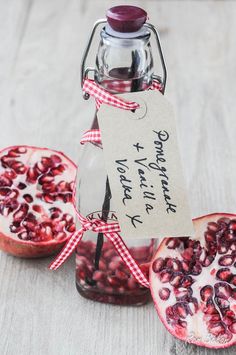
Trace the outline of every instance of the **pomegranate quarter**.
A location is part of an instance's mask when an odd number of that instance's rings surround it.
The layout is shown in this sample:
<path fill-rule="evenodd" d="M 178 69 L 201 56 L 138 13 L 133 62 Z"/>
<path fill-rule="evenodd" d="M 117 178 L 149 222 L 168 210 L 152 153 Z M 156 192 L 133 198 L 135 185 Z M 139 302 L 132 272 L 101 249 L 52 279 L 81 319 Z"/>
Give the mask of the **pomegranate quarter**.
<path fill-rule="evenodd" d="M 154 300 L 156 309 L 163 323 L 171 334 L 184 341 L 211 348 L 222 348 L 230 346 L 236 343 L 236 215 L 226 214 L 213 214 L 194 219 L 195 233 L 195 240 L 187 237 L 179 238 L 167 238 L 162 241 L 156 253 L 150 268 L 150 280 L 152 296 Z"/>
<path fill-rule="evenodd" d="M 15 256 L 32 258 L 46 256 L 56 253 L 61 249 L 72 233 L 75 229 L 75 216 L 72 199 L 76 169 L 76 165 L 62 153 L 48 149 L 42 148 L 23 146 L 17 146 L 4 149 L 0 153 L 0 249 Z"/>

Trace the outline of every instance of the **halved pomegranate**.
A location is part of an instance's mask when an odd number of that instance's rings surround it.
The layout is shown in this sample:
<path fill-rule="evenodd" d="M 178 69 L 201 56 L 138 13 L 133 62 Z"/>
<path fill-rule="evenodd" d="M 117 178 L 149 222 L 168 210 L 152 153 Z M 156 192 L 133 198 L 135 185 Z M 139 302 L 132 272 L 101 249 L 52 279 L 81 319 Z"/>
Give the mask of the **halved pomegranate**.
<path fill-rule="evenodd" d="M 0 153 L 0 249 L 15 256 L 24 257 L 38 257 L 50 255 L 59 251 L 68 239 L 70 235 L 75 229 L 75 215 L 72 200 L 73 191 L 76 172 L 76 167 L 74 163 L 62 153 L 44 148 L 24 146 L 16 146 L 3 149 Z"/>
<path fill-rule="evenodd" d="M 222 348 L 230 346 L 236 343 L 236 215 L 228 214 L 211 214 L 194 220 L 196 234 L 194 240 L 187 237 L 179 238 L 167 238 L 162 241 L 156 253 L 150 268 L 150 278 L 151 290 L 156 309 L 163 323 L 171 334 L 187 342 L 211 348 Z"/>

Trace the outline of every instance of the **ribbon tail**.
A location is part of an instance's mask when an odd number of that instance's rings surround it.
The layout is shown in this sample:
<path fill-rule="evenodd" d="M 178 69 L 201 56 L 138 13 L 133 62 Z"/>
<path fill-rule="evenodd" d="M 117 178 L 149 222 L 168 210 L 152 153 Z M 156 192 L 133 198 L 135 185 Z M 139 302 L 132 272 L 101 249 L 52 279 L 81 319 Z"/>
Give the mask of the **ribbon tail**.
<path fill-rule="evenodd" d="M 134 278 L 143 286 L 147 288 L 151 288 L 148 280 L 144 274 L 135 260 L 130 253 L 126 245 L 120 236 L 117 232 L 113 233 L 111 232 L 109 233 L 104 233 L 105 235 L 113 244 L 118 253 L 123 260 L 126 265 L 129 269 Z"/>
<path fill-rule="evenodd" d="M 66 260 L 72 253 L 75 249 L 82 238 L 84 233 L 84 228 L 81 228 L 81 229 L 75 232 L 71 235 L 71 237 L 62 250 L 54 260 L 49 266 L 49 269 L 52 270 L 57 270 Z"/>

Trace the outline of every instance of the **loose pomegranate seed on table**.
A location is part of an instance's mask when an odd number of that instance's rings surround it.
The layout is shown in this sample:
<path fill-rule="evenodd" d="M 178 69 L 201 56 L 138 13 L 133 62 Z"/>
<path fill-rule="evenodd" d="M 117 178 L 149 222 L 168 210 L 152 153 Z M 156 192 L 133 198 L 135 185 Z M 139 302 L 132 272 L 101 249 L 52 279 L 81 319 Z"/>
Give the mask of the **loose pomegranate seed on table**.
<path fill-rule="evenodd" d="M 5 251 L 16 256 L 31 257 L 36 257 L 49 255 L 56 252 L 62 247 L 73 231 L 75 231 L 75 215 L 72 200 L 73 189 L 76 172 L 76 165 L 71 161 L 62 153 L 48 149 L 24 146 L 17 146 L 4 149 L 0 153 L 0 217 L 1 227 L 0 248 Z"/>
<path fill-rule="evenodd" d="M 199 218 L 194 220 L 196 234 L 194 240 L 187 237 L 179 238 L 167 238 L 163 240 L 157 251 L 150 268 L 150 281 L 152 294 L 158 314 L 166 327 L 172 334 L 181 339 L 191 343 L 212 348 L 223 348 L 236 343 L 236 215 L 214 214 Z"/>

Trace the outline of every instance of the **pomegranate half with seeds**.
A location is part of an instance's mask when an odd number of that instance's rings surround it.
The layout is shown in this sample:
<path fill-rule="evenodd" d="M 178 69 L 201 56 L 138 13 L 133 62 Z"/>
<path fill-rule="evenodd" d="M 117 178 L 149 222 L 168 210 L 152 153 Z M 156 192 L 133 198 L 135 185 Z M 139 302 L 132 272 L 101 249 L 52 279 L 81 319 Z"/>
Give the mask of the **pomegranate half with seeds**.
<path fill-rule="evenodd" d="M 171 334 L 187 342 L 211 348 L 222 348 L 230 346 L 236 343 L 236 215 L 228 214 L 212 214 L 194 220 L 195 232 L 195 240 L 187 237 L 179 238 L 167 238 L 163 240 L 157 251 L 150 268 L 150 278 L 151 290 L 157 311 L 162 321 Z"/>
<path fill-rule="evenodd" d="M 51 255 L 59 251 L 63 246 L 75 229 L 75 217 L 72 199 L 76 170 L 75 164 L 62 153 L 44 148 L 21 146 L 16 146 L 4 149 L 0 153 L 0 249 L 15 256 L 24 257 L 39 257 Z"/>

